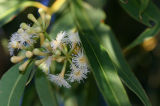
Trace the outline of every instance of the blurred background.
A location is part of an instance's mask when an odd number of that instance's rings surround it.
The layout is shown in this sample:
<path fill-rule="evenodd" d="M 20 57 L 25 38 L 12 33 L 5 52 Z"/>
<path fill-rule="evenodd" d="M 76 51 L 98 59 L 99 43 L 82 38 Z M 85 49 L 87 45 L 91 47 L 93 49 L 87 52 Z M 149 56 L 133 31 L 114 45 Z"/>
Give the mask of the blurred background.
<path fill-rule="evenodd" d="M 160 106 L 160 37 L 160 33 L 153 38 L 146 41 L 142 44 L 138 46 L 124 54 L 128 62 L 131 67 L 133 72 L 141 83 L 143 87 L 148 95 L 153 105 L 154 106 Z M 118 41 L 121 46 L 122 50 L 144 31 L 146 26 L 130 17 L 124 10 L 120 5 L 118 0 L 84 0 L 96 8 L 102 8 L 105 12 L 107 16 L 106 20 L 103 21 L 110 26 L 115 34 Z M 88 105 L 93 106 L 107 106 L 103 98 L 98 89 L 95 85 L 96 85 L 94 80 L 92 74 L 90 74 L 88 79 L 79 85 L 76 85 L 76 87 L 66 91 L 67 90 L 59 89 L 59 96 L 63 95 L 65 98 L 59 100 L 61 105 L 75 106 L 79 104 L 82 106 Z M 12 33 L 16 32 L 21 22 L 25 22 L 31 24 L 33 23 L 27 19 L 27 14 L 32 13 L 38 17 L 37 8 L 29 7 L 15 17 L 8 23 L 0 27 L 0 77 L 13 65 L 10 61 L 10 58 L 7 46 L 8 40 Z M 33 85 L 34 81 L 26 88 L 23 98 L 22 105 L 25 106 L 41 106 L 41 105 Z M 141 102 L 136 95 L 126 88 L 128 95 L 133 106 L 142 106 Z M 35 0 L 49 7 L 55 0 Z M 52 17 L 52 25 L 58 17 L 55 13 Z M 154 3 L 160 8 L 160 0 L 153 0 Z M 69 99 L 67 95 L 70 95 Z M 11 1 L 6 1 L 9 2 Z"/>

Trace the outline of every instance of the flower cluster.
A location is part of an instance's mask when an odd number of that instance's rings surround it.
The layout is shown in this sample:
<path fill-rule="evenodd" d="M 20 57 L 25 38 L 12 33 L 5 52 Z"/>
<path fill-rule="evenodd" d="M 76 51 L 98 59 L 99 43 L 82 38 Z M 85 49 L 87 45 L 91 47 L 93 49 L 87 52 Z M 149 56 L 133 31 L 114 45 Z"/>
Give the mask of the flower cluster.
<path fill-rule="evenodd" d="M 41 9 L 39 9 L 40 18 L 38 20 L 31 14 L 27 15 L 29 19 L 34 22 L 33 26 L 28 25 L 25 23 L 21 23 L 20 27 L 16 33 L 12 34 L 8 47 L 9 47 L 10 55 L 12 56 L 11 58 L 11 62 L 16 63 L 23 61 L 25 62 L 19 67 L 20 72 L 21 71 L 25 71 L 26 68 L 30 62 L 34 60 L 35 61 L 35 65 L 39 67 L 48 77 L 49 80 L 58 85 L 61 87 L 62 86 L 67 88 L 71 87 L 70 83 L 74 82 L 78 82 L 79 83 L 85 79 L 87 78 L 87 76 L 88 72 L 89 72 L 87 59 L 84 53 L 79 36 L 78 32 L 74 30 L 75 31 L 68 31 L 70 32 L 63 31 L 59 32 L 56 37 L 56 39 L 51 39 L 46 32 L 46 30 L 50 23 L 51 16 Z M 63 64 L 62 67 L 61 71 L 57 73 L 51 71 L 51 67 L 53 63 L 54 62 L 55 62 Z M 71 70 L 67 70 L 67 66 L 69 66 Z M 19 51 L 18 55 L 16 57 L 15 54 L 17 52 Z"/>

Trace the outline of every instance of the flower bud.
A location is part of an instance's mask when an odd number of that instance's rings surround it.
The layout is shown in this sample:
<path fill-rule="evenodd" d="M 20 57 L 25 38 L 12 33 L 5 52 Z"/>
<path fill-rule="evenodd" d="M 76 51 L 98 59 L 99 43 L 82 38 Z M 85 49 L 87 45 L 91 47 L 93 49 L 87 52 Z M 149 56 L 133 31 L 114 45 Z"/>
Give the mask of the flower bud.
<path fill-rule="evenodd" d="M 39 22 L 42 24 L 42 28 L 45 29 L 45 12 L 41 7 L 38 11 L 41 17 L 40 18 Z"/>
<path fill-rule="evenodd" d="M 21 23 L 20 27 L 24 29 L 29 29 L 30 27 L 25 23 Z"/>
<path fill-rule="evenodd" d="M 52 47 L 51 47 L 50 43 L 46 42 L 42 44 L 44 45 L 43 46 L 46 48 L 50 51 L 52 51 Z"/>
<path fill-rule="evenodd" d="M 61 55 L 61 51 L 57 50 L 55 52 L 56 55 Z"/>
<path fill-rule="evenodd" d="M 38 49 L 37 48 L 33 50 L 33 54 L 35 55 L 42 56 L 46 56 L 48 54 L 43 52 L 42 52 Z"/>
<path fill-rule="evenodd" d="M 33 14 L 28 14 L 28 19 L 29 19 L 35 23 L 38 24 L 38 22 L 36 18 L 35 18 Z"/>
<path fill-rule="evenodd" d="M 47 58 L 42 58 L 44 59 L 38 60 L 35 61 L 35 65 L 37 65 L 37 66 L 44 62 L 46 59 Z"/>
<path fill-rule="evenodd" d="M 17 32 L 19 33 L 19 34 L 24 32 L 25 31 L 21 28 L 19 29 L 18 30 Z"/>
<path fill-rule="evenodd" d="M 43 32 L 42 31 L 41 27 L 35 27 L 33 30 L 37 33 Z"/>
<path fill-rule="evenodd" d="M 61 57 L 56 59 L 57 62 L 61 62 L 65 60 L 65 57 Z"/>
<path fill-rule="evenodd" d="M 24 71 L 28 65 L 30 61 L 28 60 L 25 62 L 20 66 L 19 65 L 19 70 L 22 71 Z"/>
<path fill-rule="evenodd" d="M 26 55 L 27 58 L 31 58 L 33 55 L 34 54 L 30 51 L 27 51 L 25 55 Z"/>
<path fill-rule="evenodd" d="M 46 16 L 45 25 L 46 23 L 45 27 L 47 28 L 48 27 L 50 23 L 51 17 L 50 15 L 46 14 L 45 18 Z"/>
<path fill-rule="evenodd" d="M 24 56 L 15 56 L 11 57 L 11 62 L 13 63 L 17 63 L 21 61 L 26 57 Z"/>

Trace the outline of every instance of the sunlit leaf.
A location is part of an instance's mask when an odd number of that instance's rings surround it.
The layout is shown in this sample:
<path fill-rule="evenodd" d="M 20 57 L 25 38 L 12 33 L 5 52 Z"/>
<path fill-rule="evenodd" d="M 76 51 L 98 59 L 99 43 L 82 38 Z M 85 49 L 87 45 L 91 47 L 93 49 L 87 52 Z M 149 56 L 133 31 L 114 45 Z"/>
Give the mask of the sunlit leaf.
<path fill-rule="evenodd" d="M 104 49 L 104 48 L 99 45 L 100 41 L 97 38 L 98 35 L 94 32 L 95 29 L 98 24 L 97 22 L 99 21 L 99 24 L 102 17 L 100 17 L 101 12 L 100 13 L 95 10 L 92 10 L 88 8 L 85 11 L 81 4 L 81 1 L 76 1 L 72 0 L 71 4 L 71 8 L 73 16 L 79 31 L 81 40 L 84 47 L 85 51 L 93 71 L 92 71 L 95 78 L 98 86 L 101 92 L 108 104 L 112 106 L 115 105 L 125 105 L 129 106 L 130 104 L 124 88 L 118 75 L 116 70 L 109 57 L 107 53 Z M 94 15 L 100 16 L 99 17 L 95 17 L 91 15 L 93 14 Z"/>
<path fill-rule="evenodd" d="M 27 7 L 32 6 L 41 8 L 45 9 L 47 8 L 38 2 L 23 0 L 0 0 L 0 15 L 1 13 L 0 18 L 0 27 L 13 19 L 13 18 Z"/>
<path fill-rule="evenodd" d="M 106 50 L 111 58 L 111 59 L 117 68 L 118 69 L 118 73 L 121 79 L 123 80 L 124 84 L 134 92 L 146 106 L 151 106 L 151 104 L 146 94 L 141 85 L 134 75 L 131 71 L 131 70 L 124 58 L 122 54 L 121 48 L 119 46 L 114 36 L 114 35 L 111 30 L 107 25 L 103 24 L 101 24 L 100 27 L 95 30 L 97 34 L 101 35 L 100 38 L 101 38 L 101 42 L 102 42 Z"/>

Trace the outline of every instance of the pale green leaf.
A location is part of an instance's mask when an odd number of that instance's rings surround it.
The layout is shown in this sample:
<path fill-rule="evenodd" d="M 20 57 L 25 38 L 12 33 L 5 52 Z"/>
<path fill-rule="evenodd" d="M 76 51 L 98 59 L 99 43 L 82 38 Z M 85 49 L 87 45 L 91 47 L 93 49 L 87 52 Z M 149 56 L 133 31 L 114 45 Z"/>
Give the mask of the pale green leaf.
<path fill-rule="evenodd" d="M 51 87 L 51 85 L 48 79 L 47 80 L 47 76 L 41 71 L 43 70 L 37 70 L 36 74 L 35 83 L 36 90 L 40 99 L 41 102 L 43 106 L 58 106 L 57 99 L 56 101 L 55 93 Z"/>
<path fill-rule="evenodd" d="M 18 68 L 20 64 L 17 64 L 15 65 L 6 72 L 3 76 L 0 81 L 0 106 L 19 106 L 21 97 L 22 97 L 23 92 L 28 78 L 32 68 L 32 64 L 29 65 L 25 73 L 20 73 Z"/>
<path fill-rule="evenodd" d="M 31 6 L 35 6 L 35 2 L 36 3 L 38 2 L 23 0 L 0 0 L 0 15 L 1 13 L 0 18 L 0 27 L 5 24 L 12 20 L 12 19 L 27 7 Z"/>

